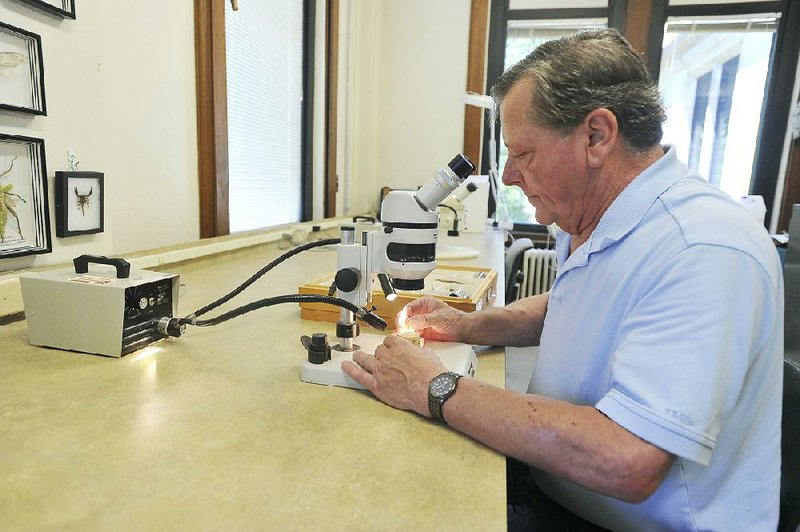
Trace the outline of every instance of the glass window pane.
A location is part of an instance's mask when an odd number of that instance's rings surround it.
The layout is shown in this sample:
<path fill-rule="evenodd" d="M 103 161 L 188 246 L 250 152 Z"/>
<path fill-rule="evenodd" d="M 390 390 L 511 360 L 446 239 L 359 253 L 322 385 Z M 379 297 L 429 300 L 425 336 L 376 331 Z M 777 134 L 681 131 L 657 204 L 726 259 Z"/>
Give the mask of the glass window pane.
<path fill-rule="evenodd" d="M 711 163 L 711 169 L 709 175 L 709 181 L 718 186 L 720 185 L 721 173 L 728 133 L 728 127 L 732 105 L 733 90 L 739 63 L 739 55 L 727 61 L 722 67 L 719 92 L 717 103 L 717 110 L 714 128 L 714 139 Z"/>
<path fill-rule="evenodd" d="M 257 2 L 242 2 L 238 12 L 232 12 L 230 2 L 226 2 L 226 38 L 230 231 L 237 232 L 299 221 L 301 213 L 301 162 L 303 75 L 302 67 L 303 39 L 303 3 L 295 0 L 266 0 Z"/>
<path fill-rule="evenodd" d="M 540 9 L 559 9 L 582 8 L 604 8 L 608 7 L 608 0 L 509 0 L 509 10 Z"/>
<path fill-rule="evenodd" d="M 692 117 L 692 121 L 689 156 L 689 166 L 696 169 L 699 163 L 700 151 L 708 106 L 709 94 L 711 79 L 711 73 L 709 72 L 698 78 L 696 85 L 694 110 Z"/>
<path fill-rule="evenodd" d="M 778 22 L 778 14 L 714 17 L 671 17 L 666 24 L 659 81 L 659 87 L 667 115 L 663 143 L 675 145 L 679 157 L 713 184 L 735 197 L 748 195 L 770 57 Z"/>
<path fill-rule="evenodd" d="M 542 43 L 585 29 L 600 28 L 607 28 L 607 18 L 598 19 L 540 20 L 513 20 L 508 22 L 504 70 L 509 68 L 519 61 L 523 59 Z M 535 210 L 526 197 L 517 186 L 507 187 L 500 182 L 499 189 L 498 216 L 506 216 L 503 210 L 507 211 L 508 218 L 515 223 L 535 224 Z M 508 152 L 500 136 L 498 143 L 500 147 L 498 163 L 500 178 L 508 156 Z"/>
<path fill-rule="evenodd" d="M 669 6 L 684 5 L 711 4 L 731 4 L 748 2 L 749 3 L 753 1 L 760 2 L 772 1 L 770 0 L 669 0 Z"/>

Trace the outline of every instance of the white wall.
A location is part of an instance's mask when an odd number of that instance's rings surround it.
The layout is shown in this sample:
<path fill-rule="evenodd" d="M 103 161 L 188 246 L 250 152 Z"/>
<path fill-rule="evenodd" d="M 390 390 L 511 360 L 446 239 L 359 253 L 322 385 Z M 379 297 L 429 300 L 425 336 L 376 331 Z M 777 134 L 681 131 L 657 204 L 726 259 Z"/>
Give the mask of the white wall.
<path fill-rule="evenodd" d="M 350 42 L 351 48 L 348 81 L 347 156 L 340 173 L 350 179 L 340 189 L 345 215 L 377 209 L 380 188 L 385 185 L 394 188 L 416 188 L 432 176 L 436 169 L 463 149 L 464 108 L 463 97 L 466 86 L 470 8 L 471 0 L 382 0 L 378 2 L 349 1 Z"/>
<path fill-rule="evenodd" d="M 42 35 L 48 116 L 36 116 L 0 111 L 0 133 L 38 137 L 45 140 L 51 211 L 52 254 L 0 260 L 0 271 L 64 262 L 84 253 L 117 255 L 199 239 L 199 202 L 197 162 L 195 57 L 193 1 L 123 0 L 76 0 L 77 20 L 54 17 L 18 0 L 0 0 L 0 21 Z M 105 172 L 105 233 L 61 239 L 55 237 L 52 190 L 54 171 L 68 169 L 66 153 L 68 147 L 77 154 L 81 169 Z"/>

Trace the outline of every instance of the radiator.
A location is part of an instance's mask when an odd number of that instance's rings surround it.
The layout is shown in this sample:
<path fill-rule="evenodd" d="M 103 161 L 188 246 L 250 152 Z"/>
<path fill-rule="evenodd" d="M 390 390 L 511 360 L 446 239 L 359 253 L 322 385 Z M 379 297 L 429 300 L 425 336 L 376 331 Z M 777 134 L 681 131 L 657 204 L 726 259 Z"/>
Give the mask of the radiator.
<path fill-rule="evenodd" d="M 518 295 L 518 299 L 547 292 L 555 280 L 557 265 L 556 254 L 555 250 L 532 248 L 524 252 L 521 270 L 523 275 Z"/>

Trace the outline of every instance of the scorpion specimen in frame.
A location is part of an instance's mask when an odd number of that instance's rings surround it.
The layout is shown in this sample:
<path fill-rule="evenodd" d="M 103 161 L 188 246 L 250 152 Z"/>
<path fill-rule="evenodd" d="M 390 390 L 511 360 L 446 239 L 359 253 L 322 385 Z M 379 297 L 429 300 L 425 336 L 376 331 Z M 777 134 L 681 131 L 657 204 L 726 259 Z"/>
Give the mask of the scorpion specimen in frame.
<path fill-rule="evenodd" d="M 19 195 L 11 192 L 13 185 L 11 184 L 4 185 L 0 184 L 0 243 L 4 242 L 6 237 L 6 228 L 9 214 L 16 220 L 17 230 L 21 238 L 25 239 L 21 231 L 21 227 L 19 217 L 15 209 L 16 203 L 14 198 L 25 203 L 27 202 Z M 0 180 L 11 173 L 16 157 L 12 157 L 7 169 L 0 173 Z"/>
<path fill-rule="evenodd" d="M 85 208 L 89 206 L 89 201 L 90 203 L 89 197 L 92 195 L 93 189 L 92 187 L 87 194 L 80 194 L 77 187 L 75 187 L 74 190 L 77 199 L 76 203 L 77 209 L 80 209 L 83 216 L 85 216 Z"/>

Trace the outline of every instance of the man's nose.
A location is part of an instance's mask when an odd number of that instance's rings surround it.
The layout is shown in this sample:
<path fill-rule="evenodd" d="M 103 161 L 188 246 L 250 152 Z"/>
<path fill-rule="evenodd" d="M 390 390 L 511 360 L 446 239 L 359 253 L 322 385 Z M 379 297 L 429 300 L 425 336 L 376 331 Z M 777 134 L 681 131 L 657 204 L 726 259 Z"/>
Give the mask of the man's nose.
<path fill-rule="evenodd" d="M 514 165 L 512 157 L 509 157 L 506 161 L 504 167 L 502 177 L 502 182 L 507 186 L 512 186 L 516 184 L 520 181 L 519 174 Z"/>

